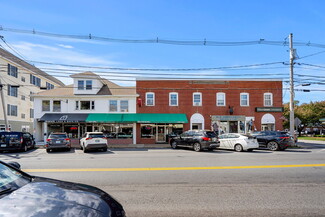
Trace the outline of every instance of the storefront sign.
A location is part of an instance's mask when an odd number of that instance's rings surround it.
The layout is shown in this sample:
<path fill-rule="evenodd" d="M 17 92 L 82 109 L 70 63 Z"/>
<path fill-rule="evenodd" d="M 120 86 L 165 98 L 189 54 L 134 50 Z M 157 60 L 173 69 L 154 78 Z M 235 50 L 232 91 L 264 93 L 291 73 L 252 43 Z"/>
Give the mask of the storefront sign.
<path fill-rule="evenodd" d="M 282 112 L 284 111 L 283 107 L 256 107 L 255 110 L 257 112 Z"/>
<path fill-rule="evenodd" d="M 211 118 L 212 121 L 245 121 L 245 116 L 240 116 L 228 115 L 222 116 L 216 115 L 212 115 Z"/>

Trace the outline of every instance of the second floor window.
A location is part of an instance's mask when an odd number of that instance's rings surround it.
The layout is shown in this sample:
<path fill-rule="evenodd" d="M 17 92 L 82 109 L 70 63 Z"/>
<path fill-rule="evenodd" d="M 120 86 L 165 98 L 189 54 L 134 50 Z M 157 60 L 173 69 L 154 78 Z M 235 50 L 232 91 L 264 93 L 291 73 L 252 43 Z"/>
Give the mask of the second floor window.
<path fill-rule="evenodd" d="M 225 106 L 226 102 L 226 98 L 225 93 L 217 93 L 217 97 L 216 102 L 217 100 L 217 106 Z"/>
<path fill-rule="evenodd" d="M 59 100 L 54 100 L 53 103 L 53 112 L 61 112 L 61 101 Z"/>
<path fill-rule="evenodd" d="M 18 78 L 18 68 L 12 65 L 8 64 L 8 75 L 13 76 L 13 77 Z"/>
<path fill-rule="evenodd" d="M 117 112 L 118 111 L 117 100 L 109 100 L 109 111 L 112 112 Z"/>
<path fill-rule="evenodd" d="M 48 100 L 43 100 L 42 103 L 42 111 L 50 111 L 50 101 Z"/>
<path fill-rule="evenodd" d="M 8 85 L 8 95 L 11 96 L 18 97 L 18 87 L 14 87 L 10 85 Z"/>
<path fill-rule="evenodd" d="M 7 104 L 7 115 L 10 116 L 18 116 L 18 107 L 17 105 L 13 105 Z"/>
<path fill-rule="evenodd" d="M 128 106 L 128 100 L 121 100 L 120 103 L 120 111 L 123 112 L 128 112 L 129 111 Z"/>
<path fill-rule="evenodd" d="M 76 101 L 76 105 L 75 109 L 78 110 L 94 110 L 95 108 L 95 101 Z"/>
<path fill-rule="evenodd" d="M 151 92 L 147 92 L 149 93 L 146 93 L 146 105 L 149 106 L 154 106 L 155 104 L 155 94 Z"/>
<path fill-rule="evenodd" d="M 174 92 L 170 93 L 169 94 L 169 105 L 172 106 L 178 106 L 178 93 Z"/>
<path fill-rule="evenodd" d="M 270 93 L 264 93 L 264 106 L 273 106 L 273 96 L 272 95 L 274 94 Z"/>
<path fill-rule="evenodd" d="M 249 106 L 249 94 L 247 93 L 241 93 L 240 96 L 240 105 L 243 106 Z"/>
<path fill-rule="evenodd" d="M 202 106 L 202 94 L 198 92 L 194 93 L 193 94 L 193 106 Z"/>

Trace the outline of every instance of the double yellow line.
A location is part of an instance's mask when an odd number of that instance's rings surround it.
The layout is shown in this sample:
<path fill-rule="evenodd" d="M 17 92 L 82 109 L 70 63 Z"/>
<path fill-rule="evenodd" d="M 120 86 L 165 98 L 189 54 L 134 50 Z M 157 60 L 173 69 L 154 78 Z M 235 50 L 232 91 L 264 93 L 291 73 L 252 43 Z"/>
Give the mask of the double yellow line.
<path fill-rule="evenodd" d="M 22 171 L 27 172 L 80 172 L 115 172 L 136 171 L 165 171 L 186 170 L 217 170 L 238 169 L 251 169 L 272 168 L 285 168 L 318 167 L 325 167 L 325 164 L 303 164 L 301 165 L 272 165 L 250 166 L 229 166 L 207 167 L 164 167 L 142 168 L 82 168 L 60 169 L 25 169 Z"/>

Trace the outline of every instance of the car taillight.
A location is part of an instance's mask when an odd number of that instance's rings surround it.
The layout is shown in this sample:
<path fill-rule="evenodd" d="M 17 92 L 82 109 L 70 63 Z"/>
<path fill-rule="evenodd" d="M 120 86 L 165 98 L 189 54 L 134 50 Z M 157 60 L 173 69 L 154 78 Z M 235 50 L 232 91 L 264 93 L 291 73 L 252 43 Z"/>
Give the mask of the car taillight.
<path fill-rule="evenodd" d="M 208 137 L 203 137 L 201 138 L 205 141 L 210 141 L 212 139 Z"/>
<path fill-rule="evenodd" d="M 91 138 L 86 138 L 86 140 L 89 140 L 93 138 Z"/>
<path fill-rule="evenodd" d="M 103 139 L 107 139 L 107 137 L 103 137 Z"/>
<path fill-rule="evenodd" d="M 70 141 L 70 139 L 68 138 L 64 139 L 67 141 Z"/>
<path fill-rule="evenodd" d="M 45 140 L 49 142 L 52 140 L 50 139 Z"/>
<path fill-rule="evenodd" d="M 280 137 L 280 139 L 289 139 L 291 137 Z"/>
<path fill-rule="evenodd" d="M 23 141 L 23 137 L 20 138 L 20 142 L 22 145 Z"/>

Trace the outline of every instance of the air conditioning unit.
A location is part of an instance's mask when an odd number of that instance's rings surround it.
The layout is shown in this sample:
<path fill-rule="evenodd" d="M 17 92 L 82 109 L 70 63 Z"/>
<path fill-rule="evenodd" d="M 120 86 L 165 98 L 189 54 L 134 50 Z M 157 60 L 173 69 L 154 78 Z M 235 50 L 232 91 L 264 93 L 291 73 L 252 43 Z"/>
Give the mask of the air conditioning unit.
<path fill-rule="evenodd" d="M 194 102 L 194 106 L 200 106 L 200 102 Z"/>

